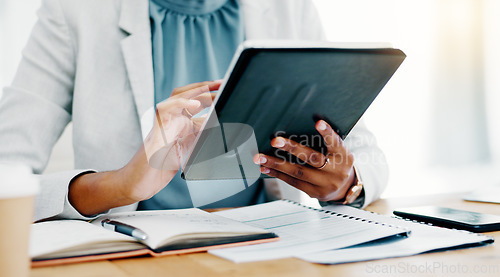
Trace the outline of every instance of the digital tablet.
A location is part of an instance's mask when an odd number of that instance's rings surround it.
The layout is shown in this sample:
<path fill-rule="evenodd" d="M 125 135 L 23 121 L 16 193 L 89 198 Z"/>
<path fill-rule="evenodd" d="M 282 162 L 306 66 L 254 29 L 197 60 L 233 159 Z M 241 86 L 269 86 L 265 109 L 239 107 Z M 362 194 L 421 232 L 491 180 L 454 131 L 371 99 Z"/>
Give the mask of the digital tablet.
<path fill-rule="evenodd" d="M 183 169 L 183 176 L 187 179 L 214 179 L 258 177 L 258 167 L 252 167 L 252 156 L 257 153 L 262 153 L 282 157 L 293 162 L 299 160 L 285 152 L 280 152 L 270 146 L 270 142 L 274 137 L 279 136 L 291 139 L 325 153 L 325 144 L 315 128 L 315 122 L 322 119 L 329 123 L 340 136 L 344 139 L 392 76 L 406 57 L 402 51 L 380 43 L 328 43 L 281 41 L 247 41 L 238 48 L 210 112 L 208 121 Z M 223 161 L 232 159 L 230 166 L 225 166 Z M 245 174 L 247 166 L 249 173 Z"/>

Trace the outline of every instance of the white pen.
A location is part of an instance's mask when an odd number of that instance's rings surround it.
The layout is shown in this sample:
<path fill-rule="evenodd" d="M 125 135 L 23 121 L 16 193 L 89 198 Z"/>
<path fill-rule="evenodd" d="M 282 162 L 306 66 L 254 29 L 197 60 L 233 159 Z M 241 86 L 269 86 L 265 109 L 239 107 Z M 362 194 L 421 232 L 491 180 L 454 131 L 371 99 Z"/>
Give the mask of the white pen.
<path fill-rule="evenodd" d="M 101 224 L 104 228 L 133 237 L 139 240 L 145 240 L 149 237 L 146 233 L 139 229 L 135 227 L 116 221 L 108 219 L 104 219 L 106 220 L 101 221 Z"/>

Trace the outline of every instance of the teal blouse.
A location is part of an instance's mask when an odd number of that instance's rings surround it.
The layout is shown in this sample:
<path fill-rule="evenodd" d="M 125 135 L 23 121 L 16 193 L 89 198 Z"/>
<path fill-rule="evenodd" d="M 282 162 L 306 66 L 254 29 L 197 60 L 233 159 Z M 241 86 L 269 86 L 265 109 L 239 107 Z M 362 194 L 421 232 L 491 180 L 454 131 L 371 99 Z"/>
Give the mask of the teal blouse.
<path fill-rule="evenodd" d="M 155 85 L 155 97 L 156 103 L 160 102 L 169 97 L 174 88 L 196 82 L 219 79 L 223 77 L 237 47 L 244 40 L 243 23 L 239 11 L 239 6 L 236 0 L 150 0 L 150 12 L 153 50 L 153 61 Z"/>
<path fill-rule="evenodd" d="M 155 103 L 159 103 L 169 97 L 174 88 L 196 82 L 219 79 L 223 78 L 228 66 L 237 47 L 244 39 L 243 23 L 238 2 L 233 0 L 150 0 L 150 11 L 155 97 Z M 180 178 L 180 170 L 172 181 L 161 191 L 150 199 L 139 203 L 139 209 L 167 209 L 193 207 L 206 207 L 240 206 L 263 202 L 262 185 L 253 185 L 243 191 L 237 192 L 232 186 L 231 181 L 205 181 L 187 184 L 185 180 Z M 232 196 L 221 198 L 220 191 L 228 189 L 236 192 Z"/>

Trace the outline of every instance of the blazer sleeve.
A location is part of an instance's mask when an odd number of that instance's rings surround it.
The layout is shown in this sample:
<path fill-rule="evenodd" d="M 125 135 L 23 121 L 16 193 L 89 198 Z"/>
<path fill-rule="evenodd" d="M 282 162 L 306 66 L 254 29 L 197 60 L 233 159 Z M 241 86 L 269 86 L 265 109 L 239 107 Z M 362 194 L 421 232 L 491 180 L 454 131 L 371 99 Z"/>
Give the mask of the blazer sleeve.
<path fill-rule="evenodd" d="M 384 153 L 378 146 L 375 136 L 367 129 L 363 121 L 361 119 L 352 130 L 344 142 L 347 147 L 355 157 L 354 165 L 357 169 L 358 174 L 357 178 L 364 184 L 364 201 L 361 202 L 359 206 L 365 207 L 379 198 L 387 185 L 388 181 L 388 167 Z"/>
<path fill-rule="evenodd" d="M 302 0 L 299 6 L 298 12 L 302 21 L 301 24 L 298 25 L 300 29 L 300 35 L 302 40 L 326 40 L 326 37 L 323 24 L 319 15 L 316 7 L 313 2 L 314 1 L 308 0 Z"/>
<path fill-rule="evenodd" d="M 378 146 L 374 135 L 367 128 L 363 120 L 360 120 L 345 140 L 346 145 L 355 158 L 355 165 L 360 176 L 356 176 L 364 183 L 364 201 L 361 201 L 363 208 L 379 198 L 387 185 L 388 181 L 388 168 L 385 156 L 382 151 Z M 317 10 L 311 1 L 305 0 L 302 8 L 303 12 L 303 27 L 307 26 L 307 29 L 302 30 L 302 35 L 304 39 L 308 39 L 325 40 L 326 38 L 322 24 Z"/>
<path fill-rule="evenodd" d="M 54 145 L 71 119 L 72 107 L 72 99 L 75 71 L 75 50 L 70 39 L 68 29 L 59 2 L 55 0 L 44 0 L 42 5 L 38 12 L 38 20 L 33 29 L 27 44 L 22 54 L 22 58 L 12 84 L 4 89 L 0 105 L 0 162 L 16 162 L 28 165 L 39 178 L 41 187 L 41 191 L 36 198 L 35 211 L 35 220 L 53 217 L 62 216 L 66 213 L 71 217 L 84 218 L 80 216 L 75 216 L 75 210 L 69 205 L 65 205 L 70 181 L 76 176 L 88 170 L 84 169 L 48 174 L 42 174 L 46 166 Z"/>

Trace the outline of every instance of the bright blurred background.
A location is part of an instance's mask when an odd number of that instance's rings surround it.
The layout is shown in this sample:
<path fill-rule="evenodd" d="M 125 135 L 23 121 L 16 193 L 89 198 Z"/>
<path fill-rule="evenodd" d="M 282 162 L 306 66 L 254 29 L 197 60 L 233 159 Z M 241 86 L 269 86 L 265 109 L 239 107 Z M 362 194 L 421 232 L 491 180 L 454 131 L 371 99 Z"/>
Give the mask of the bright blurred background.
<path fill-rule="evenodd" d="M 317 4 L 329 41 L 383 41 L 403 50 L 409 56 L 366 113 L 365 118 L 369 128 L 375 133 L 380 146 L 386 154 L 390 168 L 390 178 L 389 185 L 383 196 L 387 197 L 472 190 L 486 186 L 500 184 L 500 108 L 500 36 L 500 0 L 312 0 Z M 12 79 L 21 56 L 21 51 L 36 20 L 36 12 L 41 0 L 1 0 L 0 8 L 0 88 L 8 85 Z M 70 126 L 56 146 L 47 171 L 70 169 L 73 165 L 70 130 Z"/>
<path fill-rule="evenodd" d="M 325 26 L 328 39 L 334 41 L 386 41 L 401 49 L 407 54 L 407 58 L 364 116 L 368 126 L 375 134 L 381 147 L 386 154 L 390 168 L 390 181 L 384 197 L 472 190 L 500 183 L 500 93 L 500 0 L 486 0 L 314 0 L 319 8 L 320 14 Z"/>

